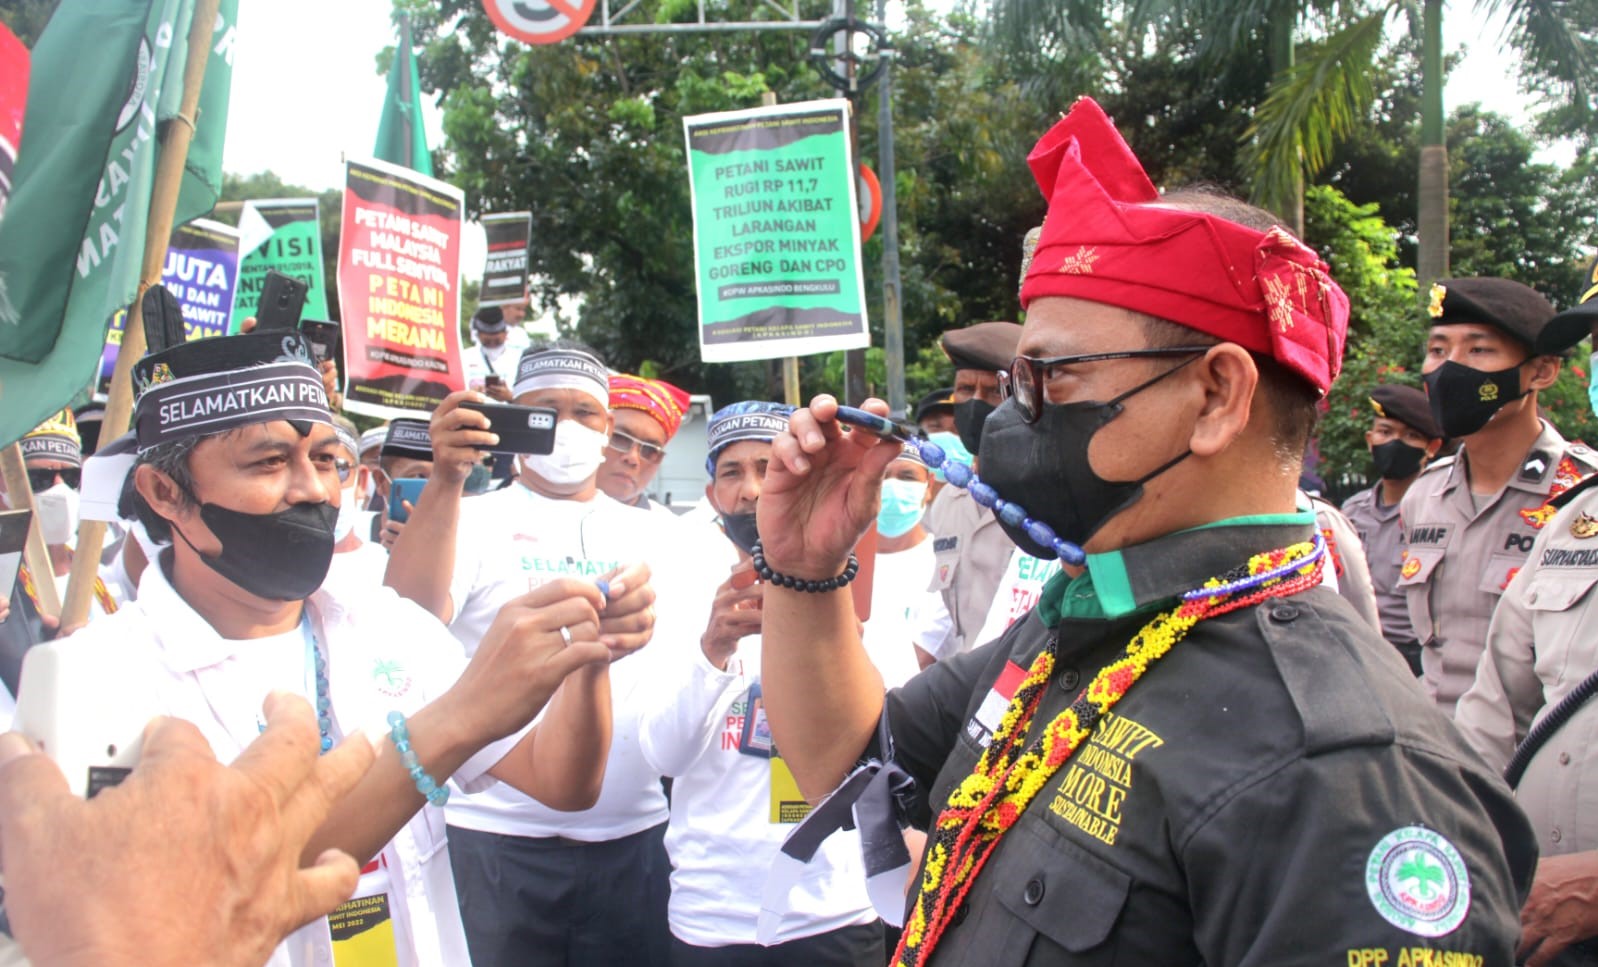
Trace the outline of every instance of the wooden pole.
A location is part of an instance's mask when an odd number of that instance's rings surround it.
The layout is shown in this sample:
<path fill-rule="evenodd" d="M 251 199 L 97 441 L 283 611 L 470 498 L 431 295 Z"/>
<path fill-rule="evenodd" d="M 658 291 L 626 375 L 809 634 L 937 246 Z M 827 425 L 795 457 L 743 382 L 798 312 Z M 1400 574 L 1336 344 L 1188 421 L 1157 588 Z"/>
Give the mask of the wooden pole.
<path fill-rule="evenodd" d="M 24 563 L 33 577 L 40 612 L 51 617 L 59 616 L 61 608 L 56 589 L 54 569 L 44 542 L 41 525 L 30 485 L 26 475 L 24 458 L 19 443 L 14 442 L 0 451 L 0 468 L 11 509 L 27 509 L 33 512 L 24 550 Z"/>
<path fill-rule="evenodd" d="M 153 184 L 138 293 L 128 313 L 102 423 L 102 445 L 122 435 L 129 426 L 133 406 L 131 378 L 132 364 L 144 355 L 146 346 L 142 316 L 142 295 L 147 288 L 159 282 L 166 255 L 187 156 L 193 137 L 199 98 L 221 0 L 197 0 L 190 28 L 179 114 L 166 125 Z M 106 529 L 104 521 L 83 521 L 80 526 L 61 627 L 69 629 L 87 620 Z"/>

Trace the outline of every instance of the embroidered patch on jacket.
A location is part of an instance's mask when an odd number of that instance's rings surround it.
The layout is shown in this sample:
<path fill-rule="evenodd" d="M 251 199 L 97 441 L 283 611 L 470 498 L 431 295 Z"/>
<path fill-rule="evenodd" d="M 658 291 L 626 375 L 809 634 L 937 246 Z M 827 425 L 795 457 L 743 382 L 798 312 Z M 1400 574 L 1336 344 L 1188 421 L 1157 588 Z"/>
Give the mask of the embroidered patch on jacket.
<path fill-rule="evenodd" d="M 1467 868 L 1457 848 L 1446 838 L 1434 831 L 1418 825 L 1399 828 L 1381 838 L 1367 858 L 1365 878 L 1369 897 L 1379 915 L 1393 925 L 1418 936 L 1433 938 L 1450 933 L 1463 922 L 1470 906 L 1470 884 Z"/>

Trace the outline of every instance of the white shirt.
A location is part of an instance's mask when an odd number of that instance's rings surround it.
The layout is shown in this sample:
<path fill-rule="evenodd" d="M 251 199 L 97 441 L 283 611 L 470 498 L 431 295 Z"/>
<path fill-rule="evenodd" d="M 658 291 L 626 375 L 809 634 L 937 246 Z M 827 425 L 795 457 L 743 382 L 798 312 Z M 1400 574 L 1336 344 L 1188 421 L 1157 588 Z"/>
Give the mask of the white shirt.
<path fill-rule="evenodd" d="M 659 771 L 648 765 L 640 751 L 634 714 L 637 693 L 656 687 L 658 667 L 674 647 L 696 646 L 709 612 L 710 597 L 688 578 L 699 572 L 694 547 L 684 546 L 679 528 L 664 531 L 658 515 L 617 502 L 599 492 L 589 501 L 549 499 L 514 481 L 505 488 L 462 502 L 458 527 L 455 567 L 450 589 L 455 615 L 449 629 L 470 656 L 504 604 L 547 582 L 567 576 L 592 581 L 617 568 L 640 561 L 649 564 L 657 597 L 655 633 L 647 647 L 613 664 L 609 673 L 615 717 L 601 796 L 591 809 L 572 812 L 555 811 L 503 785 L 482 794 L 452 798 L 446 811 L 450 825 L 500 834 L 533 837 L 559 836 L 590 842 L 608 841 L 641 832 L 667 821 L 667 808 Z"/>
<path fill-rule="evenodd" d="M 642 696 L 639 733 L 645 757 L 659 772 L 676 777 L 665 844 L 673 866 L 668 918 L 673 935 L 686 943 L 707 947 L 755 943 L 763 891 L 773 859 L 795 824 L 771 821 L 771 759 L 738 751 L 749 711 L 750 688 L 760 681 L 760 637 L 744 637 L 725 671 L 714 668 L 698 648 L 665 673 L 654 689 Z M 858 833 L 851 830 L 828 838 L 790 894 L 788 907 L 771 942 L 782 943 L 877 919 L 867 896 Z"/>
<path fill-rule="evenodd" d="M 475 343 L 463 349 L 462 354 L 463 366 L 468 388 L 479 392 L 483 392 L 486 376 L 492 373 L 501 377 L 508 387 L 513 383 L 520 353 L 510 345 L 509 339 L 500 349 L 497 356 L 490 362 L 489 355 L 480 344 Z"/>
<path fill-rule="evenodd" d="M 305 647 L 301 631 L 246 641 L 226 641 L 173 589 L 161 566 L 152 563 L 141 577 L 137 600 L 68 638 L 37 647 L 88 653 L 76 666 L 93 668 L 95 653 L 117 651 L 123 656 L 117 667 L 134 667 L 144 676 L 123 686 L 129 702 L 143 704 L 143 716 L 169 715 L 193 722 L 221 761 L 230 763 L 259 734 L 261 702 L 276 687 L 306 696 Z M 351 607 L 320 590 L 306 603 L 311 627 L 326 655 L 334 732 L 337 737 L 358 729 L 386 735 L 389 710 L 412 714 L 452 686 L 465 662 L 442 626 L 426 611 L 381 586 Z M 448 860 L 442 812 L 425 805 L 379 854 L 390 878 L 401 886 L 388 892 L 400 965 L 455 965 L 469 962 Z M 273 966 L 332 965 L 332 940 L 325 917 L 291 934 L 268 961 Z M 490 744 L 469 759 L 451 778 L 458 787 L 482 790 L 495 783 L 487 773 L 525 733 Z"/>
<path fill-rule="evenodd" d="M 352 550 L 334 553 L 322 588 L 341 601 L 363 596 L 382 585 L 388 561 L 388 553 L 381 545 L 362 539 L 358 546 Z"/>
<path fill-rule="evenodd" d="M 980 632 L 973 640 L 973 645 L 984 645 L 999 638 L 1010 625 L 1030 611 L 1039 602 L 1043 585 L 1062 569 L 1059 560 L 1045 560 L 1030 556 L 1018 549 L 1012 553 L 994 599 Z M 941 660 L 953 656 L 940 654 L 934 656 Z"/>
<path fill-rule="evenodd" d="M 936 656 L 948 634 L 952 622 L 939 592 L 927 590 L 935 565 L 933 541 L 928 537 L 912 547 L 893 553 L 878 553 L 875 558 L 870 617 L 865 623 L 863 642 L 869 657 L 882 675 L 886 688 L 899 687 L 920 671 L 920 666 L 915 653 L 916 645 Z"/>

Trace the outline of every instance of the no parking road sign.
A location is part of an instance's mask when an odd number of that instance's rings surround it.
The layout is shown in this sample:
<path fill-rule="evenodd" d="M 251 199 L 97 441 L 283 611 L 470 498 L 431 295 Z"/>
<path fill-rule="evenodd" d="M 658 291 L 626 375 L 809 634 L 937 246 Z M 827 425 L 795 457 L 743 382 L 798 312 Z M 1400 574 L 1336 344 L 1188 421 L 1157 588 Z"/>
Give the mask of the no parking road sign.
<path fill-rule="evenodd" d="M 498 29 L 508 35 L 525 42 L 535 44 L 552 44 L 571 36 L 585 25 L 594 11 L 596 0 L 484 0 L 485 11 Z"/>

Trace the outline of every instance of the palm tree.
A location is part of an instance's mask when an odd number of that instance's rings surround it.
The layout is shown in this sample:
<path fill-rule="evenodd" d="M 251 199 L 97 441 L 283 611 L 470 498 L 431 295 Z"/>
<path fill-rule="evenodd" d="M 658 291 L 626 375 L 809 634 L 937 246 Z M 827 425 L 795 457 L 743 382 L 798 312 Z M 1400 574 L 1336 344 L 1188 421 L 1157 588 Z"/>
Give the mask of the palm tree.
<path fill-rule="evenodd" d="M 1388 20 L 1401 17 L 1422 46 L 1421 156 L 1418 175 L 1417 212 L 1418 239 L 1417 274 L 1421 293 L 1427 293 L 1431 282 L 1448 274 L 1448 163 L 1444 132 L 1442 45 L 1443 0 L 1384 0 L 1319 41 L 1302 47 L 1297 64 L 1274 80 L 1271 93 L 1258 110 L 1252 130 L 1254 166 L 1258 183 L 1279 185 L 1294 169 L 1314 175 L 1325 166 L 1336 143 L 1347 136 L 1364 116 L 1373 96 L 1369 80 Z M 1504 17 L 1507 25 L 1499 48 L 1522 58 L 1521 81 L 1577 124 L 1591 116 L 1593 83 L 1598 80 L 1598 4 L 1590 0 L 1564 4 L 1555 0 L 1476 0 L 1476 10 L 1487 18 Z"/>
<path fill-rule="evenodd" d="M 1178 25 L 1197 29 L 1204 40 L 1195 54 L 1201 58 L 1257 57 L 1262 40 L 1274 80 L 1247 133 L 1253 199 L 1301 229 L 1303 180 L 1325 168 L 1336 145 L 1361 124 L 1374 97 L 1371 79 L 1390 21 L 1401 18 L 1422 43 L 1423 99 L 1417 222 L 1420 242 L 1418 274 L 1423 294 L 1432 280 L 1447 274 L 1448 164 L 1443 137 L 1442 0 L 1016 0 L 992 0 L 991 19 L 997 44 L 1008 51 L 1060 48 L 1087 41 L 1114 19 L 1128 35 Z M 1522 83 L 1539 90 L 1564 113 L 1567 126 L 1578 127 L 1592 115 L 1592 89 L 1598 78 L 1598 0 L 1474 0 L 1478 12 L 1507 20 L 1503 47 L 1522 56 Z"/>

